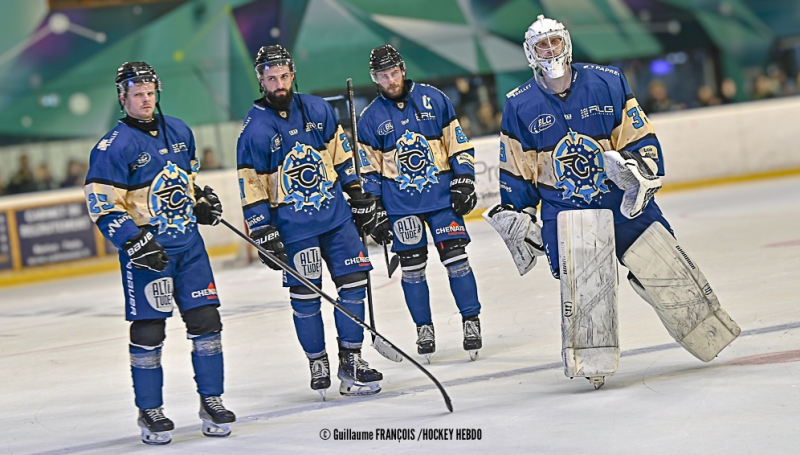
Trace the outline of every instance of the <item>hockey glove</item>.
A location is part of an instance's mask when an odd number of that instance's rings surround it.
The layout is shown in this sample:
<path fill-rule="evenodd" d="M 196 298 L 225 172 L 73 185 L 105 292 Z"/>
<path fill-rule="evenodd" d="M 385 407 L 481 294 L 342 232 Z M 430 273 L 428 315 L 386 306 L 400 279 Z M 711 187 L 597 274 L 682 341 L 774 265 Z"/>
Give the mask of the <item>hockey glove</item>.
<path fill-rule="evenodd" d="M 377 198 L 372 194 L 363 192 L 361 185 L 357 182 L 352 182 L 343 189 L 349 194 L 349 204 L 351 208 L 351 212 L 360 236 L 371 234 L 375 227 L 377 222 L 376 206 Z"/>
<path fill-rule="evenodd" d="M 376 225 L 371 234 L 372 239 L 379 245 L 386 245 L 393 241 L 393 234 L 392 229 L 387 212 L 380 199 L 376 199 Z"/>
<path fill-rule="evenodd" d="M 288 263 L 288 257 L 283 243 L 282 243 L 279 231 L 273 225 L 267 225 L 250 233 L 250 237 L 260 246 L 266 250 L 283 263 Z M 259 252 L 259 257 L 262 263 L 274 270 L 283 270 L 279 265 L 265 255 Z"/>
<path fill-rule="evenodd" d="M 198 224 L 211 225 L 217 225 L 223 213 L 221 201 L 210 186 L 205 186 L 204 190 L 195 184 L 194 191 L 196 203 L 194 207 L 194 213 Z"/>
<path fill-rule="evenodd" d="M 133 266 L 138 269 L 159 272 L 165 270 L 169 261 L 168 255 L 163 247 L 156 241 L 153 233 L 143 226 L 138 234 L 123 244 L 123 249 L 127 254 Z"/>
<path fill-rule="evenodd" d="M 468 175 L 454 175 L 450 183 L 450 192 L 451 206 L 455 213 L 460 216 L 464 216 L 471 212 L 477 202 L 473 178 Z"/>
<path fill-rule="evenodd" d="M 536 224 L 536 216 L 526 211 L 515 211 L 512 207 L 496 204 L 485 211 L 483 216 L 500 235 L 510 252 L 520 275 L 527 273 L 536 263 L 536 257 L 545 255 L 540 225 Z"/>
<path fill-rule="evenodd" d="M 652 159 L 643 157 L 640 153 L 625 151 L 615 151 L 611 150 L 604 153 L 606 172 L 608 176 L 624 193 L 620 209 L 621 213 L 627 218 L 632 219 L 641 214 L 655 194 L 662 186 L 660 179 L 657 175 L 657 165 Z"/>

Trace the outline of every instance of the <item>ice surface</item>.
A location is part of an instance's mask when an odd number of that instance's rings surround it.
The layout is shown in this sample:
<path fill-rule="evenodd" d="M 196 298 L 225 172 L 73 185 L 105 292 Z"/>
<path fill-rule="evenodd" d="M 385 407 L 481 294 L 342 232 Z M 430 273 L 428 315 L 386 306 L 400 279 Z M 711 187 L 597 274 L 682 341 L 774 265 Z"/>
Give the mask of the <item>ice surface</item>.
<path fill-rule="evenodd" d="M 430 380 L 408 362 L 394 363 L 365 347 L 364 358 L 385 374 L 382 393 L 368 398 L 339 397 L 335 379 L 325 403 L 309 386 L 308 364 L 295 337 L 287 291 L 280 287 L 281 275 L 257 263 L 245 269 L 225 269 L 215 262 L 216 281 L 222 305 L 226 382 L 225 404 L 240 417 L 229 438 L 213 439 L 202 436 L 190 356 L 191 345 L 178 316 L 169 319 L 163 357 L 165 412 L 177 425 L 172 444 L 157 449 L 140 443 L 127 355 L 128 323 L 124 322 L 121 278 L 115 273 L 0 290 L 0 454 L 150 453 L 235 454 L 266 453 L 446 453 L 751 454 L 797 454 L 800 411 L 800 178 L 787 178 L 661 195 L 657 198 L 683 247 L 701 267 L 728 312 L 744 333 L 709 364 L 703 364 L 673 342 L 651 308 L 633 293 L 621 272 L 619 313 L 622 356 L 618 372 L 597 392 L 586 380 L 565 378 L 560 353 L 559 285 L 543 261 L 524 277 L 519 276 L 500 238 L 483 220 L 467 224 L 473 242 L 468 249 L 481 296 L 484 347 L 474 363 L 461 348 L 461 323 L 442 268 L 432 247 L 428 272 L 438 346 L 429 369 L 445 386 L 456 409 L 451 415 Z M 388 280 L 381 250 L 371 252 L 376 269 L 373 275 L 377 330 L 415 357 L 415 329 L 402 298 L 399 273 Z M 418 438 L 424 429 L 481 429 L 481 440 L 347 441 L 320 438 L 324 430 L 375 431 L 379 429 L 412 429 Z M 332 306 L 323 301 L 327 345 L 333 361 L 336 353 Z M 323 289 L 334 292 L 328 280 Z"/>

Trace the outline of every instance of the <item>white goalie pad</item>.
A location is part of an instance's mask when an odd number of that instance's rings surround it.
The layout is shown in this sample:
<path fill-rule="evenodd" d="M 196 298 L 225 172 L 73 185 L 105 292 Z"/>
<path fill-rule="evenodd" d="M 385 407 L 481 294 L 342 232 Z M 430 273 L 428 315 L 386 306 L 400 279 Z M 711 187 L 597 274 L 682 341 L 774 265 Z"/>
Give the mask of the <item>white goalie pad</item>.
<path fill-rule="evenodd" d="M 623 199 L 620 209 L 623 216 L 632 219 L 641 214 L 651 199 L 662 186 L 660 179 L 656 174 L 657 167 L 651 159 L 643 157 L 639 154 L 625 151 L 619 152 L 611 150 L 604 153 L 605 163 L 605 169 L 608 176 L 618 187 L 624 191 Z"/>
<path fill-rule="evenodd" d="M 500 204 L 496 204 L 484 212 L 482 216 L 496 230 L 503 240 L 510 252 L 521 277 L 536 265 L 536 257 L 545 255 L 540 227 L 535 222 L 535 217 L 525 212 L 519 212 Z"/>
<path fill-rule="evenodd" d="M 633 274 L 639 283 L 630 280 L 634 290 L 653 307 L 670 335 L 689 352 L 706 363 L 711 360 L 740 334 L 741 329 L 721 307 L 716 295 L 696 263 L 692 261 L 662 224 L 655 222 L 639 237 L 622 257 L 622 262 Z"/>
<path fill-rule="evenodd" d="M 617 309 L 617 292 L 618 286 L 613 217 L 611 210 L 591 210 L 563 211 L 557 214 L 562 312 L 562 355 L 565 365 L 565 374 L 569 377 L 602 377 L 614 374 L 618 367 L 620 355 Z"/>

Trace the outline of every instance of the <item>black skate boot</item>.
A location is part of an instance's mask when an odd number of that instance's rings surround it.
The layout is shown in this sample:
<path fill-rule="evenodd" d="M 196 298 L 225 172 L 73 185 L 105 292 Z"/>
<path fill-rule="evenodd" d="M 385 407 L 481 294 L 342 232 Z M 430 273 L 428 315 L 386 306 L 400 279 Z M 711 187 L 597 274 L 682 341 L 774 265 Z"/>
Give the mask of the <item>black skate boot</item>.
<path fill-rule="evenodd" d="M 478 351 L 482 346 L 482 341 L 480 323 L 478 315 L 467 317 L 462 320 L 464 336 L 463 345 L 464 350 L 468 351 L 471 360 L 476 360 L 478 356 Z"/>
<path fill-rule="evenodd" d="M 340 387 L 340 393 L 345 396 L 368 395 L 372 395 L 377 393 L 381 390 L 379 382 L 383 377 L 381 373 L 376 370 L 369 368 L 368 363 L 361 358 L 361 349 L 348 349 L 340 347 L 339 360 L 338 378 L 342 381 Z"/>
<path fill-rule="evenodd" d="M 148 409 L 139 409 L 139 417 L 137 422 L 142 431 L 141 437 L 143 442 L 147 444 L 160 445 L 171 443 L 171 432 L 174 428 L 174 423 L 164 415 L 162 407 Z"/>
<path fill-rule="evenodd" d="M 326 399 L 326 389 L 331 386 L 330 371 L 329 361 L 327 354 L 323 354 L 322 356 L 314 359 L 309 358 L 309 364 L 311 372 L 311 381 L 310 385 L 312 390 L 318 391 L 322 397 L 324 402 Z"/>
<path fill-rule="evenodd" d="M 435 352 L 435 335 L 434 326 L 431 324 L 426 324 L 418 327 L 417 328 L 418 337 L 416 342 L 418 353 L 424 355 L 428 364 L 430 364 L 430 355 Z"/>
<path fill-rule="evenodd" d="M 209 397 L 201 397 L 201 405 L 199 413 L 199 417 L 203 420 L 202 429 L 203 434 L 210 437 L 225 437 L 231 434 L 231 430 L 229 424 L 235 422 L 236 418 L 235 414 L 224 407 L 220 396 L 211 396 Z"/>

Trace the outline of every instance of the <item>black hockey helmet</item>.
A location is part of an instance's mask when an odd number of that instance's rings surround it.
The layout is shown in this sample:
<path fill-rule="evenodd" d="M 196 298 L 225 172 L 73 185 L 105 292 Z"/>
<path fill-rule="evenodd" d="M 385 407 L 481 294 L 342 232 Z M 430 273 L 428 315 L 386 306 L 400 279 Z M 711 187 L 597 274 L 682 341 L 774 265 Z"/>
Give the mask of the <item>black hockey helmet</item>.
<path fill-rule="evenodd" d="M 127 87 L 133 86 L 135 83 L 154 82 L 157 93 L 162 90 L 161 82 L 154 69 L 148 64 L 144 62 L 124 62 L 117 70 L 115 81 L 117 89 L 118 95 L 124 95 L 127 91 Z"/>
<path fill-rule="evenodd" d="M 401 55 L 393 46 L 386 44 L 372 49 L 369 62 L 370 70 L 370 74 L 374 82 L 378 83 L 376 74 L 381 71 L 399 66 L 401 70 L 405 71 L 405 66 L 404 61 Z"/>
<path fill-rule="evenodd" d="M 264 70 L 277 66 L 287 66 L 292 74 L 295 72 L 295 65 L 290 53 L 285 48 L 280 45 L 273 45 L 269 46 L 262 46 L 258 52 L 254 62 L 254 68 L 259 78 L 260 78 Z"/>

